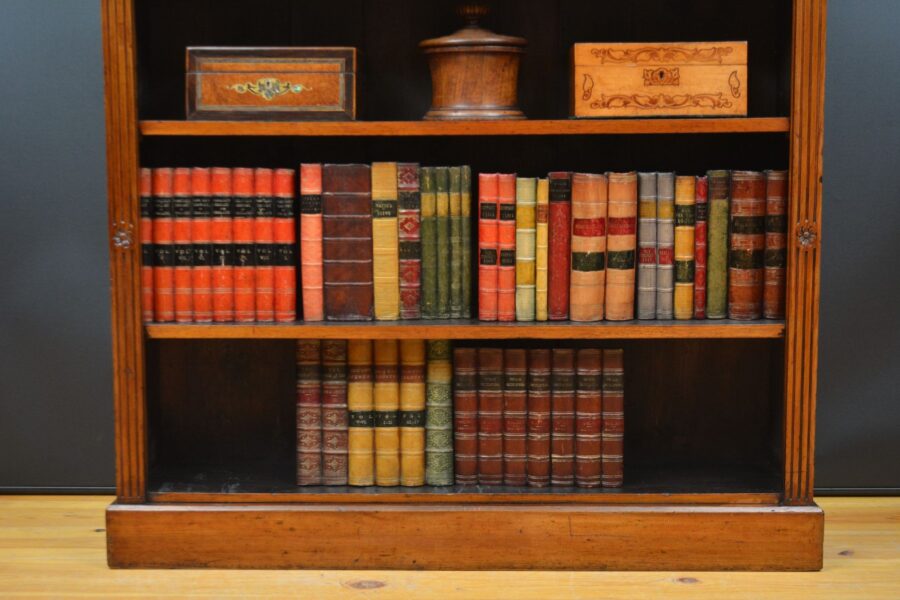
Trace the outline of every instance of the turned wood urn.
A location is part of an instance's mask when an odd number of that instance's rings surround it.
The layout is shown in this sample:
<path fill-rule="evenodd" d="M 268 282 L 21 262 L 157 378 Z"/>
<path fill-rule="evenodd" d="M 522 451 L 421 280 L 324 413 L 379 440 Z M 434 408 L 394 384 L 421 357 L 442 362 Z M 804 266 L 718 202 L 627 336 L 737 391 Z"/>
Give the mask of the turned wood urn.
<path fill-rule="evenodd" d="M 520 60 L 527 42 L 522 38 L 497 34 L 480 27 L 477 21 L 487 13 L 486 7 L 479 5 L 464 5 L 457 11 L 467 22 L 465 27 L 450 35 L 422 41 L 419 46 L 428 58 L 432 81 L 432 104 L 424 119 L 429 120 L 470 119 L 524 119 L 524 115 L 518 107 L 517 84 Z"/>

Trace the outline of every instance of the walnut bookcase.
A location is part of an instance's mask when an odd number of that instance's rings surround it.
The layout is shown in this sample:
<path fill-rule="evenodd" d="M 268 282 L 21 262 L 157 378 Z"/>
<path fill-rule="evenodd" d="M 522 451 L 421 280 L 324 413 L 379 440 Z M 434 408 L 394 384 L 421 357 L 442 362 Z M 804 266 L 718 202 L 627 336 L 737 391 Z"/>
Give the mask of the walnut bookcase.
<path fill-rule="evenodd" d="M 498 0 L 489 27 L 530 40 L 520 79 L 520 104 L 532 119 L 522 122 L 421 122 L 430 95 L 427 70 L 415 42 L 453 30 L 451 0 L 335 0 L 329 3 L 126 0 L 102 0 L 105 64 L 117 474 L 117 500 L 107 511 L 109 564 L 116 567 L 690 569 L 816 570 L 822 565 L 823 514 L 813 501 L 825 30 L 825 0 L 687 1 L 678 16 L 664 0 L 617 3 Z M 577 170 L 672 169 L 692 174 L 710 168 L 790 168 L 787 316 L 784 322 L 678 322 L 482 324 L 476 321 L 257 325 L 143 325 L 139 308 L 138 166 L 213 164 L 295 167 L 302 161 L 365 162 L 406 159 L 427 164 L 471 164 L 474 172 L 489 170 L 536 174 L 559 168 Z M 626 348 L 626 482 L 620 491 L 457 488 L 299 488 L 293 484 L 292 339 L 373 337 L 501 340 L 589 339 Z M 578 121 L 566 119 L 567 49 L 574 41 L 748 40 L 750 49 L 750 117 L 730 119 L 654 119 Z M 360 48 L 360 121 L 346 123 L 192 122 L 183 121 L 183 51 L 194 45 L 352 45 Z"/>

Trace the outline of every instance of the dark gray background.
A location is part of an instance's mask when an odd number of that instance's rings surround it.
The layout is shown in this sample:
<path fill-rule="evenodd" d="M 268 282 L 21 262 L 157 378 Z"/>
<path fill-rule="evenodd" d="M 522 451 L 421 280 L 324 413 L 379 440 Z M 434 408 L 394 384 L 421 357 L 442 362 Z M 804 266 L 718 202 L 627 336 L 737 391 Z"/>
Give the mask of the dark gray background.
<path fill-rule="evenodd" d="M 0 264 L 0 431 L 0 490 L 108 490 L 114 483 L 111 367 L 106 229 L 102 57 L 98 0 L 3 0 L 0 6 L 0 232 L 5 258 Z M 900 491 L 900 288 L 900 130 L 896 100 L 900 95 L 900 4 L 894 0 L 831 0 L 829 10 L 824 215 L 816 487 L 821 491 Z"/>

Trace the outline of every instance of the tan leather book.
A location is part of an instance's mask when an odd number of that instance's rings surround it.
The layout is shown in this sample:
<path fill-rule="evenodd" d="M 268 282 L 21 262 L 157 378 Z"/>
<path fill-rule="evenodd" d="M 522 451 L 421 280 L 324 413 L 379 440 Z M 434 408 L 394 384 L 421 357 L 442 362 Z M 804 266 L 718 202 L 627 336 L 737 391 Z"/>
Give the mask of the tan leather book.
<path fill-rule="evenodd" d="M 374 429 L 373 398 L 374 394 L 372 372 L 373 349 L 371 340 L 348 340 L 348 375 L 347 398 L 349 416 L 348 439 L 348 484 L 352 486 L 365 486 L 374 484 Z"/>
<path fill-rule="evenodd" d="M 680 320 L 687 320 L 693 317 L 694 284 L 695 220 L 695 178 L 691 176 L 677 176 L 675 190 L 675 265 L 674 318 Z"/>
<path fill-rule="evenodd" d="M 536 205 L 536 278 L 535 301 L 535 317 L 537 321 L 547 321 L 548 317 L 549 243 L 549 182 L 547 178 L 538 179 Z"/>
<path fill-rule="evenodd" d="M 606 284 L 605 315 L 606 320 L 622 321 L 634 319 L 637 206 L 637 172 L 608 173 L 608 201 L 607 276 Z"/>
<path fill-rule="evenodd" d="M 603 319 L 606 276 L 605 265 L 607 237 L 606 228 L 608 189 L 607 178 L 600 174 L 574 173 L 572 178 L 571 263 L 570 292 L 570 320 L 575 321 L 598 321 Z"/>
<path fill-rule="evenodd" d="M 400 395 L 399 380 L 399 349 L 397 340 L 374 340 L 374 392 L 373 397 L 375 429 L 374 434 L 375 468 L 375 484 L 381 486 L 395 486 L 400 484 L 400 445 L 399 422 Z"/>
<path fill-rule="evenodd" d="M 400 429 L 400 484 L 404 486 L 422 486 L 425 482 L 425 340 L 400 340 L 400 353 L 399 421 Z"/>
<path fill-rule="evenodd" d="M 399 253 L 397 163 L 391 162 L 374 162 L 371 167 L 372 189 L 372 221 L 374 308 L 376 320 L 398 320 L 400 311 L 399 280 Z"/>

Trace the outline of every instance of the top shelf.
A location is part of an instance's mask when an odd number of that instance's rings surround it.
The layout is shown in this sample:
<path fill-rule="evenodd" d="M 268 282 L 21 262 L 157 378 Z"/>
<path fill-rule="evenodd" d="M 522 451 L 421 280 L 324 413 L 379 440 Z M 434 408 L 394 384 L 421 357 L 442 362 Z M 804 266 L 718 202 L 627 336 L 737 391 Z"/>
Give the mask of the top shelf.
<path fill-rule="evenodd" d="M 580 120 L 576 119 L 544 120 L 446 121 L 328 121 L 323 122 L 215 121 L 145 120 L 140 121 L 140 133 L 146 136 L 295 136 L 299 137 L 358 136 L 384 136 L 395 137 L 406 136 L 557 135 L 678 134 L 738 133 L 785 133 L 790 131 L 790 120 L 786 117 L 768 117 L 764 118 L 685 118 Z"/>

